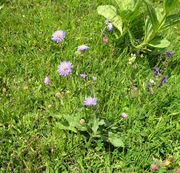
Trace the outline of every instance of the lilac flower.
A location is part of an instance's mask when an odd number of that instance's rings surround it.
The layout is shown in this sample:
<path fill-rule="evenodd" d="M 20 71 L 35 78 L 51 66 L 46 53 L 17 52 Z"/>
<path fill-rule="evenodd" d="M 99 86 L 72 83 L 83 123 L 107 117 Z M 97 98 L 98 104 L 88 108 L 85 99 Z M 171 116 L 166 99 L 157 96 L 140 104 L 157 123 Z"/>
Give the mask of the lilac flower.
<path fill-rule="evenodd" d="M 113 29 L 113 27 L 112 23 L 110 23 L 107 25 L 107 29 L 110 31 L 114 30 Z"/>
<path fill-rule="evenodd" d="M 108 43 L 108 39 L 109 38 L 105 37 L 104 36 L 103 41 L 106 45 Z"/>
<path fill-rule="evenodd" d="M 109 24 L 109 20 L 107 18 L 105 21 L 106 26 L 107 25 Z"/>
<path fill-rule="evenodd" d="M 63 40 L 65 36 L 65 32 L 61 30 L 57 30 L 59 31 L 55 31 L 52 35 L 52 39 L 51 37 L 52 40 L 57 42 L 57 43 L 62 41 Z"/>
<path fill-rule="evenodd" d="M 147 94 L 149 95 L 150 88 L 153 86 L 146 83 L 147 89 Z"/>
<path fill-rule="evenodd" d="M 158 168 L 159 167 L 155 164 L 151 164 L 150 167 L 152 170 L 157 170 Z"/>
<path fill-rule="evenodd" d="M 96 99 L 91 97 L 90 97 L 86 98 L 86 100 L 84 101 L 84 105 L 88 106 L 92 105 L 96 105 Z"/>
<path fill-rule="evenodd" d="M 159 86 L 161 86 L 166 83 L 166 79 L 168 78 L 168 75 L 164 75 L 166 76 L 163 76 L 159 84 Z"/>
<path fill-rule="evenodd" d="M 80 77 L 85 78 L 88 76 L 85 74 L 80 74 Z"/>
<path fill-rule="evenodd" d="M 69 60 L 68 62 L 64 61 L 65 62 L 61 62 L 59 66 L 58 64 L 58 73 L 61 75 L 65 76 L 69 74 L 71 74 L 72 69 L 71 68 L 73 67 L 71 62 Z"/>
<path fill-rule="evenodd" d="M 93 81 L 96 81 L 98 79 L 94 76 L 92 77 Z"/>
<path fill-rule="evenodd" d="M 172 56 L 174 53 L 174 51 L 172 51 L 170 52 L 167 48 L 166 50 L 166 54 Z"/>
<path fill-rule="evenodd" d="M 121 115 L 122 117 L 126 119 L 128 115 L 126 113 L 122 112 Z"/>
<path fill-rule="evenodd" d="M 49 77 L 47 75 L 44 80 L 45 85 L 49 85 L 50 81 Z"/>
<path fill-rule="evenodd" d="M 157 67 L 156 66 L 152 69 L 154 70 L 153 73 L 154 76 L 158 76 L 159 75 L 159 71 Z"/>
<path fill-rule="evenodd" d="M 88 49 L 89 47 L 85 45 L 80 45 L 82 46 L 78 46 L 77 51 Z"/>

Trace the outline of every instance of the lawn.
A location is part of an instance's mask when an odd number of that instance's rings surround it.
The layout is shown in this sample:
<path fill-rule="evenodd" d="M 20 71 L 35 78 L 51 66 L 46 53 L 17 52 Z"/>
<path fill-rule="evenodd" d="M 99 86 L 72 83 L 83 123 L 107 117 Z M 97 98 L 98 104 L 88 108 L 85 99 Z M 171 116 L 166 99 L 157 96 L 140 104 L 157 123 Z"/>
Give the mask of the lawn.
<path fill-rule="evenodd" d="M 127 34 L 121 40 L 119 30 L 115 27 L 106 29 L 105 17 L 98 14 L 97 9 L 99 5 L 116 4 L 114 0 L 2 0 L 0 4 L 0 91 L 0 172 L 72 172 L 115 173 L 134 172 L 138 173 L 155 172 L 179 172 L 179 147 L 180 83 L 179 66 L 180 24 L 174 25 L 168 30 L 159 33 L 170 41 L 170 45 L 164 49 L 153 48 L 146 45 L 140 49 L 135 48 L 129 40 Z M 134 27 L 135 37 L 141 41 L 143 20 Z M 62 41 L 53 40 L 53 32 L 57 36 L 59 29 L 63 35 Z M 161 7 L 162 2 L 152 1 L 154 6 Z M 78 50 L 79 45 L 86 45 L 85 50 Z M 180 9 L 176 8 L 171 13 L 178 13 Z M 147 8 L 143 2 L 141 8 Z"/>

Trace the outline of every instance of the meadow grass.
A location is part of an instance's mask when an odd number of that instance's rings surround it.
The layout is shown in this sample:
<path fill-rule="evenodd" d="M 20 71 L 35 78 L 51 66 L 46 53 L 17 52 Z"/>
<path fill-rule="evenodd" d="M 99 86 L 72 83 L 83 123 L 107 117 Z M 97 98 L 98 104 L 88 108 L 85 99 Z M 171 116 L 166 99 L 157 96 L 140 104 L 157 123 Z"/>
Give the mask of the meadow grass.
<path fill-rule="evenodd" d="M 77 0 L 73 1 L 65 0 L 50 1 L 28 0 L 2 1 L 3 6 L 0 10 L 0 27 L 1 31 L 0 38 L 0 92 L 0 172 L 7 172 L 114 172 L 151 172 L 150 165 L 156 162 L 159 172 L 172 172 L 178 167 L 179 131 L 178 117 L 180 112 L 179 102 L 180 98 L 179 85 L 180 78 L 179 73 L 179 25 L 163 33 L 172 42 L 168 50 L 174 50 L 174 54 L 170 59 L 168 65 L 162 66 L 164 57 L 167 57 L 165 50 L 137 52 L 129 43 L 121 44 L 116 38 L 118 31 L 114 28 L 112 32 L 107 32 L 108 44 L 102 42 L 102 32 L 105 27 L 104 18 L 98 15 L 96 10 L 98 5 L 112 3 L 110 0 L 103 1 Z M 63 121 L 62 115 L 67 115 L 73 117 L 78 116 L 87 120 L 95 114 L 98 118 L 107 121 L 109 126 L 113 126 L 112 132 L 121 136 L 125 147 L 116 147 L 101 138 L 90 138 L 86 132 L 63 130 L 58 127 L 58 123 Z M 157 63 L 164 75 L 168 75 L 167 82 L 161 87 L 153 87 L 148 96 L 146 83 L 153 79 L 153 68 Z M 57 66 L 63 61 L 70 61 L 73 66 L 71 75 L 61 76 L 57 73 Z M 63 41 L 57 44 L 51 40 L 51 34 L 57 30 L 64 30 L 66 35 Z M 86 109 L 83 102 L 89 96 L 95 97 L 98 105 Z M 75 54 L 78 46 L 84 44 L 91 47 L 79 55 Z M 131 52 L 136 54 L 136 61 L 132 64 L 128 64 Z M 44 84 L 45 75 L 51 80 L 49 85 Z M 121 116 L 122 111 L 129 115 L 125 120 Z M 84 73 L 88 76 L 84 80 L 79 75 Z M 169 156 L 173 156 L 173 162 L 168 162 Z M 96 81 L 92 81 L 92 76 L 98 77 Z M 159 163 L 166 159 L 165 166 Z M 142 52 L 144 57 L 140 58 Z"/>

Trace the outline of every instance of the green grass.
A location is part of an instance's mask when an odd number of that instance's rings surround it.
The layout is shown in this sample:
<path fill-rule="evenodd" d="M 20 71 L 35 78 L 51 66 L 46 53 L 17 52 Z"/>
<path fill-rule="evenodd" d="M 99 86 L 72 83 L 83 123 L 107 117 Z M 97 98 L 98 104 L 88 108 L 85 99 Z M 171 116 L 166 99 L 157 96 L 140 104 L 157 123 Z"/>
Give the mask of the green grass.
<path fill-rule="evenodd" d="M 103 44 L 101 33 L 105 26 L 103 17 L 99 16 L 96 10 L 98 5 L 111 3 L 111 1 L 102 1 L 94 0 L 92 5 L 90 0 L 78 0 L 74 1 L 62 0 L 57 1 L 23 0 L 15 1 L 3 1 L 4 6 L 0 11 L 0 27 L 1 31 L 0 38 L 0 87 L 1 91 L 0 96 L 0 172 L 42 172 L 44 167 L 45 172 L 126 172 L 130 171 L 137 172 L 150 172 L 150 165 L 154 163 L 158 164 L 160 172 L 171 172 L 178 167 L 179 131 L 178 117 L 180 112 L 179 102 L 180 98 L 179 89 L 179 50 L 180 45 L 178 41 L 179 25 L 164 33 L 171 42 L 169 49 L 176 51 L 165 69 L 161 68 L 169 76 L 166 84 L 159 88 L 154 88 L 148 96 L 145 83 L 153 78 L 152 71 L 154 66 L 159 62 L 160 66 L 164 62 L 159 60 L 161 56 L 166 57 L 165 53 L 154 54 L 150 52 L 144 52 L 144 58 L 140 58 L 140 54 L 133 49 L 130 44 L 122 45 L 115 39 L 116 29 L 107 35 L 109 40 L 108 44 Z M 90 138 L 87 133 L 69 131 L 58 128 L 58 123 L 63 122 L 63 118 L 57 118 L 62 115 L 79 116 L 87 122 L 95 113 L 98 119 L 103 119 L 115 128 L 111 131 L 120 135 L 125 147 L 115 147 L 101 138 Z M 70 61 L 73 65 L 73 72 L 65 78 L 57 73 L 57 66 L 63 61 Z M 63 30 L 66 34 L 65 39 L 60 43 L 53 42 L 50 37 L 55 30 Z M 97 100 L 97 107 L 87 109 L 82 105 L 87 96 L 94 96 Z M 174 161 L 164 168 L 157 162 L 153 161 L 152 157 L 165 161 L 170 154 L 174 157 Z M 91 47 L 84 52 L 84 56 L 75 56 L 76 48 L 83 43 Z M 134 69 L 128 62 L 131 53 L 136 53 L 137 57 L 135 63 L 138 68 Z M 45 75 L 50 77 L 50 85 L 44 85 Z M 129 115 L 127 119 L 121 118 L 121 112 L 125 112 Z M 80 72 L 88 75 L 87 79 L 79 78 Z M 92 81 L 92 76 L 97 76 L 97 82 Z M 55 96 L 60 91 L 60 98 Z M 2 92 L 4 87 L 7 92 Z"/>

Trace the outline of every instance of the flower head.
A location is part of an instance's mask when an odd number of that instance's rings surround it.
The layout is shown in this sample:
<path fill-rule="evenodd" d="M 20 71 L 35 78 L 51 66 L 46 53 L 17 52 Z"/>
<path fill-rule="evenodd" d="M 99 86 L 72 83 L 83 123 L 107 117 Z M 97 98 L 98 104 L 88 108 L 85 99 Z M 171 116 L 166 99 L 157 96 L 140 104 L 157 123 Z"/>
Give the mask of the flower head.
<path fill-rule="evenodd" d="M 59 31 L 55 31 L 52 35 L 52 39 L 51 37 L 52 40 L 57 42 L 57 43 L 62 41 L 63 40 L 65 36 L 65 32 L 61 30 L 57 30 Z"/>
<path fill-rule="evenodd" d="M 85 74 L 80 74 L 80 77 L 85 78 L 88 76 Z"/>
<path fill-rule="evenodd" d="M 49 85 L 50 81 L 49 77 L 47 75 L 44 80 L 45 85 Z"/>
<path fill-rule="evenodd" d="M 180 168 L 178 168 L 173 171 L 176 173 L 180 173 Z"/>
<path fill-rule="evenodd" d="M 166 54 L 172 56 L 174 53 L 174 51 L 172 51 L 170 52 L 167 48 L 166 50 Z"/>
<path fill-rule="evenodd" d="M 123 118 L 127 118 L 128 115 L 126 113 L 122 112 L 121 115 Z"/>
<path fill-rule="evenodd" d="M 58 64 L 58 73 L 61 75 L 65 76 L 69 74 L 71 74 L 72 69 L 71 68 L 73 67 L 71 62 L 69 61 L 63 61 L 65 62 L 61 62 L 59 66 Z"/>
<path fill-rule="evenodd" d="M 152 170 L 157 170 L 158 168 L 159 167 L 155 164 L 151 164 L 150 167 Z"/>
<path fill-rule="evenodd" d="M 88 106 L 92 105 L 96 105 L 96 99 L 91 97 L 90 97 L 86 98 L 86 100 L 84 101 L 84 105 Z"/>
<path fill-rule="evenodd" d="M 110 23 L 107 25 L 107 29 L 110 31 L 114 30 L 113 29 L 113 27 L 112 23 Z"/>
<path fill-rule="evenodd" d="M 157 67 L 155 66 L 153 69 L 153 74 L 154 76 L 158 76 L 159 75 L 159 71 Z"/>
<path fill-rule="evenodd" d="M 89 47 L 85 45 L 80 45 L 79 47 L 78 45 L 77 51 L 88 49 Z"/>
<path fill-rule="evenodd" d="M 103 38 L 103 41 L 106 45 L 108 42 L 108 38 L 106 36 Z"/>
<path fill-rule="evenodd" d="M 164 75 L 166 76 L 163 76 L 159 84 L 159 86 L 161 86 L 166 83 L 166 79 L 168 78 L 168 75 Z"/>
<path fill-rule="evenodd" d="M 98 79 L 94 76 L 92 77 L 93 81 L 96 81 Z"/>
<path fill-rule="evenodd" d="M 109 24 L 109 20 L 107 18 L 105 21 L 106 26 L 107 25 Z"/>

